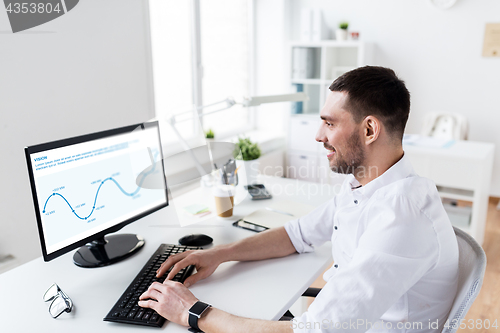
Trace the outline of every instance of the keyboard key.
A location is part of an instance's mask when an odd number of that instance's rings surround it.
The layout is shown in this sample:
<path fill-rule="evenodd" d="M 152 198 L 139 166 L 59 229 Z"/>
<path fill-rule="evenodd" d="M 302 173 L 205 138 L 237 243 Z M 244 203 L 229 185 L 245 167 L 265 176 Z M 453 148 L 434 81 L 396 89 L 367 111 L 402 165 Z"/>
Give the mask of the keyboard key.
<path fill-rule="evenodd" d="M 139 310 L 136 316 L 135 315 L 135 319 L 140 320 L 144 314 L 146 312 L 143 310 Z"/>

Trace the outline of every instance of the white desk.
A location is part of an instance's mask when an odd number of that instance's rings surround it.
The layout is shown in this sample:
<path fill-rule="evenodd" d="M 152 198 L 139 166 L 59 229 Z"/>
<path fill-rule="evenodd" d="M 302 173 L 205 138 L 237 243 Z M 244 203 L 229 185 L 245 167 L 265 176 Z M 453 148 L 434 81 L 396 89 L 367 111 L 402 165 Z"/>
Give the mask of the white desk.
<path fill-rule="evenodd" d="M 433 180 L 440 189 L 440 197 L 473 202 L 470 226 L 462 229 L 472 235 L 480 245 L 483 241 L 493 165 L 494 144 L 485 142 L 463 141 L 457 140 L 450 147 L 440 148 L 421 147 L 404 144 L 404 150 L 415 170 L 419 175 Z"/>
<path fill-rule="evenodd" d="M 119 263 L 107 267 L 91 269 L 79 268 L 72 263 L 73 251 L 48 263 L 39 258 L 10 271 L 0 275 L 0 332 L 131 332 L 158 331 L 153 328 L 106 322 L 102 320 L 160 243 L 176 243 L 181 236 L 192 233 L 206 233 L 213 237 L 215 245 L 230 242 L 250 236 L 255 233 L 230 226 L 232 222 L 255 210 L 269 205 L 272 200 L 254 201 L 247 199 L 235 208 L 235 214 L 231 219 L 214 218 L 197 225 L 182 228 L 178 226 L 175 210 L 168 207 L 122 229 L 120 233 L 137 233 L 145 237 L 147 243 L 138 254 Z M 331 262 L 331 244 L 325 244 L 313 253 L 289 256 L 284 258 L 253 262 L 234 262 L 222 264 L 213 275 L 190 288 L 198 298 L 228 312 L 246 317 L 273 320 L 277 320 Z M 293 200 L 316 206 L 330 199 L 334 194 L 332 187 L 283 178 L 261 177 L 262 181 L 274 192 L 274 200 Z M 48 314 L 48 304 L 42 301 L 43 293 L 55 281 L 73 300 L 75 309 L 70 313 L 65 313 L 55 320 Z M 189 332 L 186 328 L 168 321 L 163 328 L 168 332 Z"/>

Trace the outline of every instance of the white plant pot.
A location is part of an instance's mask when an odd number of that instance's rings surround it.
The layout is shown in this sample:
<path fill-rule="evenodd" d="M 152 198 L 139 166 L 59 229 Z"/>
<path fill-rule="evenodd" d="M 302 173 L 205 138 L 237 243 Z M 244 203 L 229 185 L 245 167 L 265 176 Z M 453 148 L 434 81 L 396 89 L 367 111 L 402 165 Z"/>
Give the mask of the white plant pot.
<path fill-rule="evenodd" d="M 208 174 L 203 176 L 202 176 L 200 180 L 200 184 L 202 188 L 211 188 L 214 184 L 215 178 L 213 174 Z M 215 139 L 210 139 L 206 138 L 206 144 L 209 150 L 211 148 L 210 144 L 216 141 L 213 140 Z"/>
<path fill-rule="evenodd" d="M 210 150 L 211 148 L 211 144 L 215 142 L 215 139 L 211 139 L 207 138 L 205 139 L 206 141 L 206 143 L 209 148 Z"/>
<path fill-rule="evenodd" d="M 243 163 L 248 184 L 255 184 L 258 182 L 257 177 L 258 179 L 260 162 L 259 158 L 254 160 L 247 161 L 243 161 Z"/>
<path fill-rule="evenodd" d="M 348 37 L 348 31 L 344 29 L 337 29 L 336 32 L 336 40 L 339 41 L 346 41 Z"/>

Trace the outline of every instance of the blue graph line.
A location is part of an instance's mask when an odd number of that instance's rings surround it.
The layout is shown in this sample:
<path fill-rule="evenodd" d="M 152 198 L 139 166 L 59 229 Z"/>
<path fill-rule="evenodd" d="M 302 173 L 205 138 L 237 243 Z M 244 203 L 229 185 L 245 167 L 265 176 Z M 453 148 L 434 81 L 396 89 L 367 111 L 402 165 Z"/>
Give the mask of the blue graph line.
<path fill-rule="evenodd" d="M 45 213 L 46 205 L 47 207 L 48 202 L 52 197 L 59 196 L 66 202 L 72 211 L 75 216 L 82 220 L 87 220 L 93 213 L 95 209 L 95 203 L 96 205 L 98 195 L 101 188 L 105 182 L 110 181 L 114 182 L 115 184 L 121 191 L 124 194 L 131 197 L 135 196 L 140 190 L 142 184 L 147 176 L 154 172 L 156 167 L 156 163 L 153 163 L 152 169 L 148 172 L 144 173 L 140 181 L 136 190 L 131 193 L 129 193 L 123 189 L 121 185 L 112 177 L 107 178 L 101 182 L 97 190 L 94 201 L 93 205 L 92 210 L 88 216 L 84 217 L 79 216 L 71 205 L 66 198 L 62 195 L 58 193 L 54 193 L 47 198 L 45 203 L 44 208 L 42 213 Z M 156 160 L 158 153 L 157 151 L 153 160 Z"/>

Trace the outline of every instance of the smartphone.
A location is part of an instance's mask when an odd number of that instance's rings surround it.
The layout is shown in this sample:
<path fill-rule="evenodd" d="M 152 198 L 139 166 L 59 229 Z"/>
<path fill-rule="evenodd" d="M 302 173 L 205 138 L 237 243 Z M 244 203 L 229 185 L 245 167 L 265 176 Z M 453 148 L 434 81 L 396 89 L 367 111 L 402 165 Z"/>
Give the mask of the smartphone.
<path fill-rule="evenodd" d="M 251 196 L 253 201 L 254 200 L 270 199 L 273 197 L 272 196 L 267 190 L 263 184 L 254 184 L 252 185 L 245 185 L 245 189 L 248 190 L 248 191 Z"/>
<path fill-rule="evenodd" d="M 233 226 L 256 232 L 261 232 L 266 230 L 270 228 L 255 224 L 251 222 L 245 221 L 242 219 L 239 220 L 233 223 Z"/>

